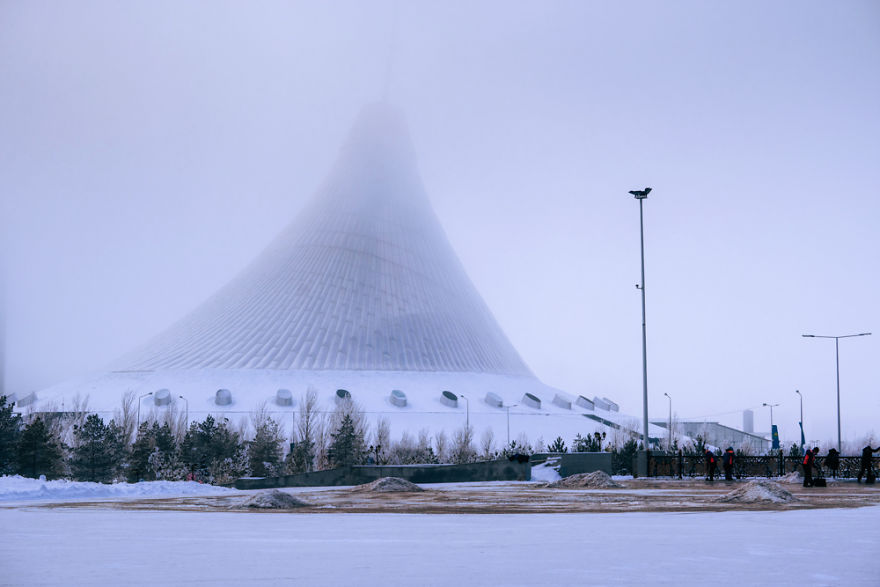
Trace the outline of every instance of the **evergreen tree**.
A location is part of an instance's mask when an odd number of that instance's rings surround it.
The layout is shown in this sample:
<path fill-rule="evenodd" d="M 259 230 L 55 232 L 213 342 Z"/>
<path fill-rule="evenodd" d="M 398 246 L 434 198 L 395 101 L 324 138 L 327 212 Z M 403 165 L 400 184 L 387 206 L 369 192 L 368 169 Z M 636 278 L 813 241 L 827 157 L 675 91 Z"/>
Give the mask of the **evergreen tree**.
<path fill-rule="evenodd" d="M 21 416 L 13 412 L 14 403 L 7 404 L 7 397 L 4 395 L 0 395 L 0 475 L 5 475 L 13 473 L 16 468 L 16 450 L 21 433 Z"/>
<path fill-rule="evenodd" d="M 268 416 L 257 425 L 254 439 L 248 443 L 248 462 L 251 475 L 259 477 L 275 476 L 280 473 L 282 461 L 282 447 L 283 437 L 281 436 L 279 424 Z"/>
<path fill-rule="evenodd" d="M 115 479 L 119 473 L 125 460 L 125 447 L 123 430 L 112 419 L 108 425 L 96 414 L 89 414 L 82 426 L 76 426 L 74 430 L 75 445 L 71 462 L 71 467 L 74 478 L 78 480 L 98 482 L 109 482 Z"/>
<path fill-rule="evenodd" d="M 363 435 L 359 434 L 351 415 L 344 414 L 337 430 L 331 434 L 331 441 L 329 449 L 329 458 L 331 466 L 336 467 L 359 465 L 363 463 L 366 450 L 365 441 Z"/>
<path fill-rule="evenodd" d="M 149 464 L 149 458 L 153 451 L 155 444 L 154 430 L 157 426 L 154 421 L 152 428 L 149 422 L 142 422 L 138 428 L 136 439 L 130 450 L 128 474 L 128 478 L 129 482 L 136 482 L 142 480 L 153 480 L 152 473 Z"/>
<path fill-rule="evenodd" d="M 132 446 L 129 461 L 128 477 L 131 482 L 142 480 L 170 479 L 179 477 L 178 471 L 179 467 L 177 443 L 169 423 L 165 422 L 161 427 L 157 422 L 148 423 L 144 422 L 139 427 L 136 441 Z"/>
<path fill-rule="evenodd" d="M 601 452 L 602 448 L 602 443 L 606 437 L 606 432 L 601 433 L 597 431 L 590 435 L 583 437 L 578 433 L 572 443 L 572 452 Z"/>
<path fill-rule="evenodd" d="M 41 418 L 37 417 L 25 427 L 19 438 L 17 456 L 18 472 L 24 476 L 36 478 L 40 475 L 44 475 L 48 478 L 53 478 L 59 476 L 63 468 L 63 455 L 60 443 L 51 433 Z"/>
<path fill-rule="evenodd" d="M 210 414 L 203 422 L 193 422 L 188 429 L 181 447 L 181 459 L 194 477 L 217 483 L 225 483 L 244 473 L 247 464 L 243 461 L 244 451 L 238 434 L 228 429 L 225 421 L 219 425 Z"/>
<path fill-rule="evenodd" d="M 548 452 L 553 453 L 563 453 L 567 452 L 567 448 L 561 436 L 556 438 L 554 442 L 547 448 Z"/>

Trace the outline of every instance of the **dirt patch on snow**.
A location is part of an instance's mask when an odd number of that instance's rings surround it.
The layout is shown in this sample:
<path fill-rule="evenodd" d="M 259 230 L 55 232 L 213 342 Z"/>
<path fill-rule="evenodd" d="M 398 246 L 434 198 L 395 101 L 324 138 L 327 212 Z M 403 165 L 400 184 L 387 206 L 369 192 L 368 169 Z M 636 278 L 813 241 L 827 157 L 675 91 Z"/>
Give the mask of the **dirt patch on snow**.
<path fill-rule="evenodd" d="M 423 492 L 424 489 L 413 483 L 404 479 L 396 477 L 383 477 L 372 482 L 354 487 L 352 491 L 361 492 L 374 492 L 381 493 L 404 492 Z"/>
<path fill-rule="evenodd" d="M 278 509 L 282 510 L 289 509 L 295 509 L 305 507 L 312 505 L 288 493 L 273 488 L 273 490 L 258 493 L 242 501 L 237 507 L 241 508 L 262 509 Z"/>
<path fill-rule="evenodd" d="M 602 471 L 593 471 L 595 472 L 578 474 L 563 478 L 558 481 L 548 484 L 547 487 L 552 488 L 564 488 L 568 489 L 575 488 L 620 488 L 623 486 L 613 481 L 609 475 Z"/>
<path fill-rule="evenodd" d="M 790 503 L 798 500 L 795 496 L 775 482 L 764 480 L 757 480 L 749 482 L 741 487 L 730 492 L 716 499 L 716 501 L 726 503 L 759 503 L 763 502 L 778 503 Z"/>

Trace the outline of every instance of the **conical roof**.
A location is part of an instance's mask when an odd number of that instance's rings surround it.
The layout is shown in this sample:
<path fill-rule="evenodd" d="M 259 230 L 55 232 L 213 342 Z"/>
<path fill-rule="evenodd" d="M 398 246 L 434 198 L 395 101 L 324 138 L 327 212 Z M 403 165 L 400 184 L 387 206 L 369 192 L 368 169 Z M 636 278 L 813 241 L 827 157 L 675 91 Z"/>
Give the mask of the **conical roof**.
<path fill-rule="evenodd" d="M 468 278 L 432 210 L 417 169 L 414 152 L 402 114 L 383 103 L 367 107 L 359 117 L 326 183 L 303 213 L 241 274 L 188 316 L 116 367 L 123 371 L 221 369 L 434 371 L 493 373 L 532 376 Z"/>

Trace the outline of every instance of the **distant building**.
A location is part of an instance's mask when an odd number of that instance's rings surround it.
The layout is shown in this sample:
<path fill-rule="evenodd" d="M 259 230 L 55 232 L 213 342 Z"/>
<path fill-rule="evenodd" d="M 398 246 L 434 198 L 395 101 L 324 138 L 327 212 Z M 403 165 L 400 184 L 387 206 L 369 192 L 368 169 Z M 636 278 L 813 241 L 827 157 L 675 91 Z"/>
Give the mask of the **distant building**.
<path fill-rule="evenodd" d="M 372 420 L 387 419 L 394 434 L 456 430 L 469 423 L 478 439 L 490 428 L 499 445 L 515 439 L 520 432 L 544 440 L 615 429 L 624 418 L 617 404 L 607 398 L 578 401 L 541 382 L 519 356 L 466 274 L 435 215 L 417 169 L 416 157 L 402 113 L 381 103 L 364 109 L 331 172 L 314 199 L 254 262 L 217 293 L 163 333 L 107 370 L 40 390 L 25 399 L 36 411 L 55 411 L 79 398 L 88 398 L 88 407 L 110 418 L 126 393 L 135 399 L 141 419 L 182 412 L 190 421 L 208 415 L 246 418 L 251 411 L 269 410 L 279 422 L 293 423 L 303 394 L 310 389 L 318 395 L 318 411 L 331 412 L 341 397 L 353 400 Z M 596 409 L 604 410 L 601 420 L 594 419 Z"/>
<path fill-rule="evenodd" d="M 750 434 L 754 434 L 754 412 L 751 410 L 743 410 L 743 431 Z"/>
<path fill-rule="evenodd" d="M 746 447 L 754 454 L 766 453 L 770 447 L 770 441 L 763 437 L 714 422 L 676 422 L 675 427 L 680 434 L 695 439 L 698 435 L 707 444 L 724 449 L 730 446 L 736 449 Z M 669 425 L 664 421 L 656 421 L 651 424 L 665 428 Z"/>

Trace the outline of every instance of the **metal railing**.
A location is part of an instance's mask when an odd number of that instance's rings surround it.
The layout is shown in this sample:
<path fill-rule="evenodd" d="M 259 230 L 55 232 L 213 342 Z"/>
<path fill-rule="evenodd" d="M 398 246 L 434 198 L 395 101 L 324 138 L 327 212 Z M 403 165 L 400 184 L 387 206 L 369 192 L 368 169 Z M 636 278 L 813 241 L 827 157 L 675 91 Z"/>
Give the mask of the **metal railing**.
<path fill-rule="evenodd" d="M 764 456 L 739 456 L 735 458 L 733 474 L 736 478 L 751 477 L 772 477 L 783 476 L 795 471 L 802 472 L 803 457 L 796 457 L 776 455 L 766 455 Z M 708 475 L 705 457 L 701 455 L 658 455 L 652 453 L 649 458 L 648 477 L 704 477 Z M 839 457 L 839 466 L 836 477 L 841 478 L 856 478 L 861 467 L 861 457 Z M 825 477 L 831 477 L 834 473 L 825 465 L 825 457 L 816 457 L 816 467 Z M 724 476 L 724 471 L 721 463 L 722 457 L 716 457 L 717 463 L 716 476 Z M 871 462 L 875 473 L 880 469 L 880 457 L 874 457 Z"/>

